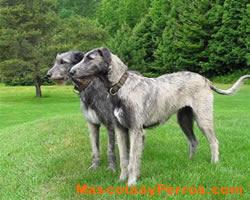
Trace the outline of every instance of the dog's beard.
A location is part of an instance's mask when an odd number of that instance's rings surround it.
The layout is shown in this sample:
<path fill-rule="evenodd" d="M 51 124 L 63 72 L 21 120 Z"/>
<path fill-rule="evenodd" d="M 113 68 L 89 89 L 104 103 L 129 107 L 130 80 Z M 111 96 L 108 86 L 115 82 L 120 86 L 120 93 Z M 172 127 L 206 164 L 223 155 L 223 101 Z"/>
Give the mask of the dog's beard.
<path fill-rule="evenodd" d="M 64 79 L 56 79 L 55 81 L 57 85 L 64 85 L 65 81 Z"/>
<path fill-rule="evenodd" d="M 54 81 L 55 81 L 57 85 L 63 85 L 67 82 L 68 78 L 69 77 L 61 77 L 63 78 L 54 79 Z"/>

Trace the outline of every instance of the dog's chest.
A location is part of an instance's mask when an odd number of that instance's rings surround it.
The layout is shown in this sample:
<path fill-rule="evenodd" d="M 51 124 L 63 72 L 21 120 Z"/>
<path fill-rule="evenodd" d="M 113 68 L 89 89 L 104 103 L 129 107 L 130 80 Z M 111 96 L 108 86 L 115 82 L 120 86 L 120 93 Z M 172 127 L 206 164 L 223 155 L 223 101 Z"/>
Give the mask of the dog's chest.
<path fill-rule="evenodd" d="M 114 114 L 119 123 L 123 125 L 123 118 L 122 120 L 123 116 L 123 110 L 120 108 L 115 108 L 114 110 Z"/>
<path fill-rule="evenodd" d="M 129 114 L 125 112 L 124 109 L 120 108 L 115 108 L 114 111 L 114 115 L 117 121 L 124 127 L 129 128 L 131 125 L 131 116 L 127 115 Z"/>
<path fill-rule="evenodd" d="M 85 118 L 86 116 L 87 120 L 94 124 L 100 124 L 100 121 L 96 113 L 93 109 L 89 108 L 88 108 L 84 110 Z"/>

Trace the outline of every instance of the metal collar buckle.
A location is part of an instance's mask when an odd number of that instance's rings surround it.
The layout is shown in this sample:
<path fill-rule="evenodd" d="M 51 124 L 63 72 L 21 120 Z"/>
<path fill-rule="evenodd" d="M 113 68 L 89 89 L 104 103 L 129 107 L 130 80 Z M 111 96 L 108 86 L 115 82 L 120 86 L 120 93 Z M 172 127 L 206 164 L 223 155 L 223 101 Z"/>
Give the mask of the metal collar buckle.
<path fill-rule="evenodd" d="M 117 92 L 112 86 L 109 91 L 110 95 L 114 96 L 115 94 L 116 96 Z"/>

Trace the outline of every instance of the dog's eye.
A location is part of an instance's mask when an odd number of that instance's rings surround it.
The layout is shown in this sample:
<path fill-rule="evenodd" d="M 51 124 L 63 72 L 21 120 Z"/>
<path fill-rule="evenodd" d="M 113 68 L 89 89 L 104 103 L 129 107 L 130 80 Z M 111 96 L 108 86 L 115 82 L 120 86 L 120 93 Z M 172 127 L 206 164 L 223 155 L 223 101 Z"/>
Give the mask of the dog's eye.
<path fill-rule="evenodd" d="M 62 59 L 60 60 L 60 64 L 66 64 L 67 62 Z"/>
<path fill-rule="evenodd" d="M 88 57 L 91 61 L 92 60 L 96 58 L 96 54 L 89 54 Z"/>

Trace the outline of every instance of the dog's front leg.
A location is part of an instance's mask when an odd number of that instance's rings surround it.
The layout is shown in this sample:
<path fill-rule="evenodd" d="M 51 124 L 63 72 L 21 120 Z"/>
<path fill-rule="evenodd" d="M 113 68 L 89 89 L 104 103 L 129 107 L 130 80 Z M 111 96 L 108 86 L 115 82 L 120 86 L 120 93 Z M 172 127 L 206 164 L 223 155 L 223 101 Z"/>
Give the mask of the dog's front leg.
<path fill-rule="evenodd" d="M 143 147 L 143 129 L 138 129 L 134 130 L 129 130 L 130 142 L 130 154 L 129 159 L 128 174 L 129 172 L 128 184 L 129 186 L 134 185 L 135 185 L 140 173 L 140 166 L 141 158 Z"/>
<path fill-rule="evenodd" d="M 119 180 L 121 181 L 125 181 L 127 179 L 128 175 L 128 162 L 129 156 L 128 151 L 129 151 L 127 147 L 128 146 L 127 141 L 128 143 L 128 133 L 125 129 L 118 127 L 115 128 L 115 133 L 117 137 L 118 146 L 120 159 L 120 164 L 121 172 Z"/>
<path fill-rule="evenodd" d="M 90 131 L 90 138 L 92 150 L 92 165 L 88 168 L 90 169 L 94 169 L 94 170 L 98 167 L 100 163 L 100 159 L 99 144 L 99 133 L 100 125 L 98 125 L 88 122 L 88 126 Z"/>
<path fill-rule="evenodd" d="M 108 157 L 108 161 L 109 167 L 108 165 L 108 170 L 110 170 L 114 172 L 115 172 L 116 163 L 115 148 L 115 132 L 113 126 L 109 127 L 107 127 L 108 133 L 108 152 L 107 150 Z"/>

